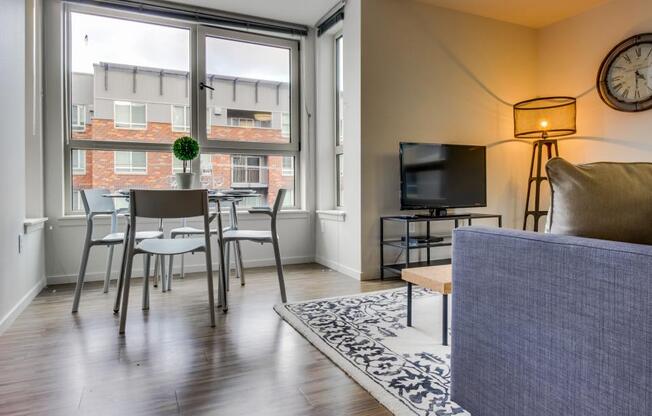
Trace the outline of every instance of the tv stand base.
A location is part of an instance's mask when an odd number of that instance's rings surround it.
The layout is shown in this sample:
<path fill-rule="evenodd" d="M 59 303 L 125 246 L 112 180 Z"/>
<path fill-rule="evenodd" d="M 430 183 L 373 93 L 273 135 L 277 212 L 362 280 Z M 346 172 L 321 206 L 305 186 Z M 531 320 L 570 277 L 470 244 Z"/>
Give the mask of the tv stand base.
<path fill-rule="evenodd" d="M 447 210 L 448 209 L 442 208 L 433 209 L 429 209 L 429 214 L 425 215 L 426 214 L 416 214 L 415 217 L 424 218 L 442 217 L 446 217 L 448 215 Z"/>

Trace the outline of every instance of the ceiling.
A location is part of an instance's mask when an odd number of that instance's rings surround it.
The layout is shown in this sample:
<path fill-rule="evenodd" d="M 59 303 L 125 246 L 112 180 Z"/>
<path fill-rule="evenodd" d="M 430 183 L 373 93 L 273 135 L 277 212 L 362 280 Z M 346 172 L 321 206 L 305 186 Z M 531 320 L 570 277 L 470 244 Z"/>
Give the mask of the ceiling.
<path fill-rule="evenodd" d="M 293 23 L 297 23 L 312 26 L 338 2 L 338 0 L 172 0 L 178 3 L 180 3 L 253 16 Z"/>
<path fill-rule="evenodd" d="M 486 17 L 534 28 L 540 28 L 582 13 L 600 4 L 607 2 L 609 0 L 418 0 L 422 2 L 467 13 Z"/>

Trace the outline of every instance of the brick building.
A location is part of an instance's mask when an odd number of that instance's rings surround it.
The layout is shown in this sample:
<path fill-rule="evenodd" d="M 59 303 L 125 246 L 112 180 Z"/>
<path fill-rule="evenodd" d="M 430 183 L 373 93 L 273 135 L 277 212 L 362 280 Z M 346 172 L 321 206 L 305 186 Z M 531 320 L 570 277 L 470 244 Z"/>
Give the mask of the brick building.
<path fill-rule="evenodd" d="M 162 189 L 174 186 L 174 173 L 182 171 L 182 164 L 168 151 L 153 152 L 119 150 L 119 142 L 158 143 L 171 144 L 178 137 L 190 134 L 191 115 L 189 91 L 189 76 L 187 72 L 155 68 L 138 67 L 109 63 L 97 63 L 92 74 L 73 73 L 71 111 L 73 138 L 80 140 L 107 141 L 117 143 L 115 150 L 72 150 L 72 210 L 82 209 L 78 190 L 88 188 L 107 188 L 114 190 L 125 188 L 141 188 Z M 209 74 L 208 83 L 214 90 L 207 91 L 206 131 L 208 140 L 243 141 L 269 143 L 289 143 L 289 83 L 254 79 L 248 79 Z M 245 202 L 249 205 L 272 204 L 280 187 L 289 190 L 285 205 L 294 206 L 295 165 L 293 156 L 208 153 L 201 149 L 201 185 L 214 189 L 235 188 L 254 189 L 262 196 Z"/>

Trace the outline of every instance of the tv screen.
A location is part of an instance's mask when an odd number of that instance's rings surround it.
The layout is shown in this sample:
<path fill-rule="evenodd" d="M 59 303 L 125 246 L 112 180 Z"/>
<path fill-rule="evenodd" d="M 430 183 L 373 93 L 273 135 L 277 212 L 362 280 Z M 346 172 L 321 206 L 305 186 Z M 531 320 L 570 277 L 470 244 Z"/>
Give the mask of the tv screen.
<path fill-rule="evenodd" d="M 416 143 L 400 143 L 401 195 L 401 209 L 437 209 L 471 207 L 481 207 L 486 206 L 486 147 L 480 146 Z"/>

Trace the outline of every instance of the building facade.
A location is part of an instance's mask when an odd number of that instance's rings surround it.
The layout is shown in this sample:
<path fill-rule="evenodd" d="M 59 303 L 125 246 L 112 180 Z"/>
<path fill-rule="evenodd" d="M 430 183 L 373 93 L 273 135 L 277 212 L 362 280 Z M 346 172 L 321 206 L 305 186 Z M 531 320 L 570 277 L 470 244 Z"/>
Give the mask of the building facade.
<path fill-rule="evenodd" d="M 111 141 L 118 147 L 114 150 L 95 150 L 73 149 L 71 155 L 72 210 L 77 211 L 83 209 L 78 190 L 89 188 L 107 188 L 111 190 L 134 188 L 165 189 L 175 186 L 174 173 L 182 171 L 182 163 L 169 152 L 162 152 L 119 150 L 119 143 L 162 143 L 171 145 L 176 138 L 190 134 L 191 116 L 189 72 L 155 68 L 147 68 L 108 63 L 96 63 L 92 74 L 72 73 L 71 104 L 72 138 L 78 140 Z M 209 74 L 206 79 L 212 90 L 207 90 L 206 136 L 208 140 L 243 141 L 269 143 L 288 143 L 290 135 L 289 96 L 289 83 Z M 247 200 L 246 205 L 272 204 L 280 188 L 289 189 L 284 206 L 295 206 L 295 159 L 291 156 L 243 154 L 207 153 L 200 149 L 201 185 L 213 189 L 237 188 L 254 190 L 261 196 Z"/>

